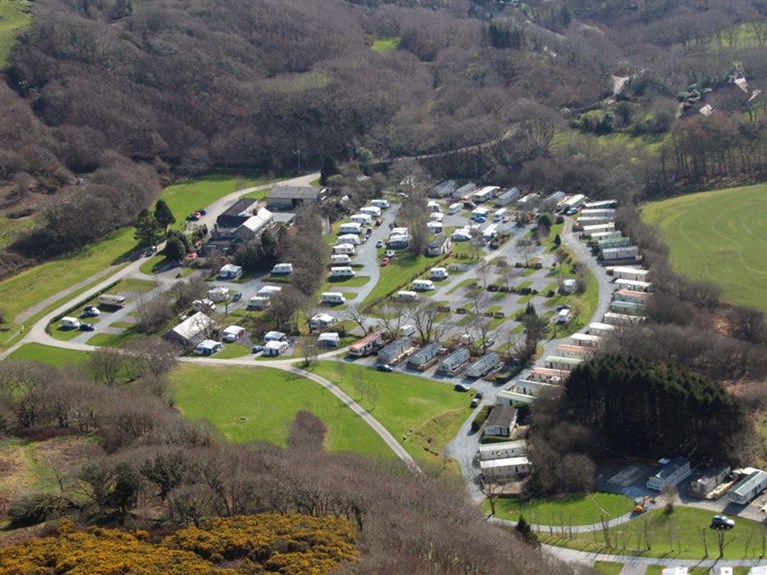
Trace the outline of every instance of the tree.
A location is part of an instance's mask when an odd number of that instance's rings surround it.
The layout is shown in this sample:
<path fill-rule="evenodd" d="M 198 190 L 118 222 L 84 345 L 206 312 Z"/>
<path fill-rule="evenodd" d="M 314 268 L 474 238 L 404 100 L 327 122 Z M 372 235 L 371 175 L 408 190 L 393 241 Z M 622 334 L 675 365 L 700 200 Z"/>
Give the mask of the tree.
<path fill-rule="evenodd" d="M 325 156 L 322 167 L 320 173 L 320 178 L 319 182 L 321 186 L 328 186 L 328 178 L 338 173 L 338 168 L 334 159 L 330 156 Z"/>
<path fill-rule="evenodd" d="M 168 260 L 179 262 L 186 256 L 186 250 L 182 241 L 176 237 L 172 237 L 167 240 L 166 245 L 163 251 Z"/>
<path fill-rule="evenodd" d="M 176 222 L 176 220 L 168 204 L 162 199 L 158 199 L 155 205 L 154 214 L 155 220 L 165 229 Z"/>
<path fill-rule="evenodd" d="M 347 309 L 346 313 L 346 317 L 358 325 L 363 334 L 367 333 L 366 323 L 368 319 L 368 315 L 362 311 L 362 305 L 355 304 L 351 304 Z"/>
<path fill-rule="evenodd" d="M 530 525 L 525 519 L 523 515 L 520 515 L 520 517 L 515 528 L 517 532 L 526 543 L 534 548 L 538 548 L 540 544 L 537 536 Z"/>
<path fill-rule="evenodd" d="M 142 246 L 154 245 L 161 236 L 162 231 L 158 222 L 155 218 L 147 209 L 141 211 L 136 221 L 134 237 L 139 243 Z"/>
<path fill-rule="evenodd" d="M 422 342 L 425 343 L 437 340 L 444 332 L 447 326 L 444 322 L 439 321 L 441 313 L 439 310 L 440 307 L 438 303 L 433 301 L 423 301 L 423 300 L 408 308 L 408 316 L 412 321 L 418 332 Z"/>
<path fill-rule="evenodd" d="M 559 248 L 561 244 L 561 238 L 559 234 L 556 234 L 553 240 L 553 243 L 555 248 Z"/>
<path fill-rule="evenodd" d="M 124 362 L 123 355 L 119 350 L 112 348 L 99 348 L 90 354 L 88 368 L 92 378 L 95 382 L 110 386 L 116 382 Z"/>
<path fill-rule="evenodd" d="M 521 238 L 516 241 L 516 246 L 524 258 L 525 267 L 529 267 L 529 260 L 531 256 L 534 252 L 535 248 L 534 242 L 528 238 Z"/>

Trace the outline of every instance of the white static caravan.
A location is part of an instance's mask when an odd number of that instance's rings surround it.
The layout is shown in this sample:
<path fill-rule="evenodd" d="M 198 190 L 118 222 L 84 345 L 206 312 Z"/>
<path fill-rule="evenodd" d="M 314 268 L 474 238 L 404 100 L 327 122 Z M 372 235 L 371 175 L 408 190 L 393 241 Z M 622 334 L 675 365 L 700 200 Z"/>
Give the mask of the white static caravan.
<path fill-rule="evenodd" d="M 345 254 L 334 254 L 336 255 L 331 255 L 330 260 L 330 266 L 343 265 L 347 265 L 351 264 L 351 259 L 349 255 Z"/>
<path fill-rule="evenodd" d="M 359 246 L 362 243 L 359 235 L 355 234 L 343 234 L 338 236 L 336 241 L 336 245 L 343 244 L 351 244 L 355 246 Z"/>
<path fill-rule="evenodd" d="M 431 280 L 443 280 L 448 278 L 449 274 L 447 268 L 441 267 L 434 267 L 436 268 L 431 268 L 429 273 Z"/>
<path fill-rule="evenodd" d="M 570 371 L 571 370 L 584 361 L 580 358 L 564 357 L 551 355 L 544 358 L 544 366 L 548 368 L 558 369 Z"/>
<path fill-rule="evenodd" d="M 635 260 L 640 257 L 639 248 L 636 246 L 628 246 L 630 247 L 606 249 L 602 251 L 601 257 L 604 262 L 618 261 L 623 260 Z"/>
<path fill-rule="evenodd" d="M 293 273 L 293 267 L 292 263 L 278 263 L 272 268 L 271 275 L 287 275 Z"/>
<path fill-rule="evenodd" d="M 415 291 L 402 290 L 398 291 L 395 297 L 396 301 L 403 302 L 412 302 L 417 301 L 419 296 Z"/>
<path fill-rule="evenodd" d="M 81 323 L 78 318 L 68 317 L 62 317 L 60 321 L 60 327 L 63 329 L 77 329 L 80 327 Z"/>
<path fill-rule="evenodd" d="M 601 336 L 610 334 L 615 331 L 616 327 L 615 324 L 596 322 L 591 322 L 588 327 L 588 334 L 595 336 Z"/>
<path fill-rule="evenodd" d="M 370 214 L 362 213 L 356 213 L 351 216 L 350 219 L 352 223 L 357 223 L 368 226 L 373 223 L 373 218 Z"/>
<path fill-rule="evenodd" d="M 641 303 L 622 301 L 613 301 L 610 305 L 610 311 L 616 313 L 637 316 L 645 316 L 645 305 Z"/>
<path fill-rule="evenodd" d="M 424 369 L 440 354 L 442 347 L 438 340 L 427 344 L 420 349 L 409 358 L 407 363 L 408 367 L 419 369 Z"/>
<path fill-rule="evenodd" d="M 612 269 L 612 274 L 617 279 L 624 279 L 636 281 L 647 281 L 649 270 L 639 268 L 624 266 L 617 266 Z"/>
<path fill-rule="evenodd" d="M 359 213 L 369 215 L 374 218 L 377 218 L 381 216 L 381 208 L 377 206 L 374 205 L 370 206 L 365 206 L 360 208 Z"/>
<path fill-rule="evenodd" d="M 373 199 L 370 203 L 374 206 L 379 208 L 382 209 L 387 209 L 391 206 L 389 200 L 383 199 Z"/>
<path fill-rule="evenodd" d="M 554 384 L 558 384 L 568 377 L 569 370 L 547 368 L 539 366 L 534 366 L 526 378 L 531 381 Z"/>
<path fill-rule="evenodd" d="M 387 345 L 378 352 L 378 363 L 394 363 L 413 347 L 412 341 L 409 337 L 406 337 L 395 340 Z"/>
<path fill-rule="evenodd" d="M 339 235 L 348 234 L 355 234 L 359 235 L 362 231 L 362 224 L 355 222 L 348 222 L 341 224 L 338 231 Z"/>
<path fill-rule="evenodd" d="M 479 459 L 484 461 L 504 458 L 525 456 L 527 453 L 527 440 L 515 440 L 511 441 L 481 445 L 478 451 Z"/>
<path fill-rule="evenodd" d="M 497 222 L 489 225 L 484 229 L 482 233 L 483 239 L 487 242 L 489 242 L 496 237 L 497 233 L 498 226 Z"/>
<path fill-rule="evenodd" d="M 757 469 L 753 469 L 748 475 L 737 483 L 728 493 L 729 500 L 737 504 L 747 504 L 767 488 L 767 472 Z"/>
<path fill-rule="evenodd" d="M 102 294 L 98 296 L 98 303 L 104 305 L 111 306 L 120 307 L 124 306 L 126 302 L 126 298 L 123 296 L 107 294 Z"/>
<path fill-rule="evenodd" d="M 584 226 L 581 231 L 581 236 L 584 238 L 590 238 L 592 234 L 597 233 L 604 232 L 615 231 L 615 223 L 606 223 L 604 224 Z"/>
<path fill-rule="evenodd" d="M 418 279 L 413 281 L 412 285 L 413 291 L 427 291 L 434 290 L 435 288 L 433 281 L 429 280 L 420 280 Z"/>
<path fill-rule="evenodd" d="M 495 194 L 500 188 L 497 186 L 485 186 L 473 193 L 472 200 L 476 203 L 481 203 L 487 201 L 492 198 Z"/>
<path fill-rule="evenodd" d="M 578 223 L 583 227 L 594 225 L 601 225 L 613 222 L 613 217 L 603 216 L 587 216 L 585 217 L 579 217 Z"/>
<path fill-rule="evenodd" d="M 618 230 L 612 230 L 610 231 L 598 232 L 590 233 L 589 238 L 591 242 L 597 242 L 610 239 L 615 239 L 622 238 L 622 232 Z"/>
<path fill-rule="evenodd" d="M 335 305 L 340 304 L 344 304 L 346 301 L 344 294 L 340 292 L 323 292 L 321 295 L 321 303 Z"/>
<path fill-rule="evenodd" d="M 601 201 L 588 202 L 582 206 L 586 209 L 598 209 L 615 208 L 617 205 L 617 200 L 605 200 Z"/>
<path fill-rule="evenodd" d="M 388 239 L 386 244 L 389 249 L 404 249 L 409 246 L 410 236 L 408 235 L 396 235 L 392 234 Z"/>
<path fill-rule="evenodd" d="M 288 342 L 284 341 L 270 341 L 265 344 L 263 352 L 263 356 L 277 356 L 281 355 L 286 352 L 289 346 Z"/>
<path fill-rule="evenodd" d="M 271 305 L 271 298 L 263 296 L 254 296 L 249 299 L 248 304 L 248 309 L 254 309 L 259 310 L 267 308 Z"/>
<path fill-rule="evenodd" d="M 613 312 L 606 312 L 603 319 L 605 323 L 613 326 L 628 325 L 635 324 L 643 321 L 643 318 L 639 316 Z"/>
<path fill-rule="evenodd" d="M 520 190 L 515 187 L 500 195 L 496 200 L 496 206 L 501 207 L 508 205 L 519 199 L 520 195 Z"/>
<path fill-rule="evenodd" d="M 501 222 L 507 215 L 507 211 L 505 208 L 501 208 L 497 210 L 496 210 L 493 215 L 493 221 L 496 222 Z"/>
<path fill-rule="evenodd" d="M 616 287 L 620 289 L 624 289 L 637 292 L 650 292 L 652 287 L 652 283 L 650 282 L 641 281 L 624 279 L 617 279 L 615 282 Z"/>
<path fill-rule="evenodd" d="M 574 345 L 589 348 L 597 348 L 601 345 L 602 341 L 602 337 L 598 335 L 582 333 L 576 333 L 571 336 Z"/>
<path fill-rule="evenodd" d="M 650 297 L 649 293 L 642 291 L 636 291 L 625 289 L 621 289 L 614 292 L 613 296 L 616 301 L 627 302 L 642 304 L 646 304 Z"/>
<path fill-rule="evenodd" d="M 528 405 L 534 402 L 540 395 L 544 391 L 556 390 L 559 386 L 555 384 L 541 382 L 528 380 L 517 380 L 504 389 L 498 391 L 496 395 L 496 403 L 499 405 L 510 405 L 523 404 Z"/>
<path fill-rule="evenodd" d="M 332 247 L 332 251 L 333 255 L 348 255 L 350 256 L 356 254 L 355 246 L 346 242 L 345 244 L 337 244 Z"/>
<path fill-rule="evenodd" d="M 282 291 L 282 287 L 280 286 L 266 285 L 259 289 L 256 294 L 257 296 L 271 298 L 276 297 L 280 295 Z"/>
<path fill-rule="evenodd" d="M 471 230 L 468 228 L 461 228 L 454 231 L 451 235 L 452 241 L 467 241 L 471 240 Z"/>
<path fill-rule="evenodd" d="M 431 200 L 427 202 L 427 209 L 428 211 L 433 213 L 437 213 L 441 212 L 441 206 L 437 201 Z"/>
<path fill-rule="evenodd" d="M 532 468 L 527 456 L 510 458 L 496 459 L 480 461 L 480 469 L 483 477 L 490 479 L 496 479 L 503 480 L 516 477 L 527 476 Z"/>
<path fill-rule="evenodd" d="M 345 278 L 354 277 L 357 273 L 349 266 L 340 266 L 336 267 L 331 267 L 329 277 L 332 278 Z"/>
<path fill-rule="evenodd" d="M 441 233 L 443 230 L 443 223 L 438 221 L 430 220 L 432 221 L 427 222 L 427 228 L 430 233 L 435 234 Z"/>
<path fill-rule="evenodd" d="M 452 203 L 448 208 L 448 214 L 451 215 L 455 214 L 461 211 L 462 207 L 462 203 L 458 202 L 459 203 Z"/>
<path fill-rule="evenodd" d="M 692 472 L 689 460 L 684 457 L 678 457 L 671 459 L 660 459 L 661 468 L 647 480 L 646 487 L 653 490 L 660 492 L 668 486 L 675 487 L 690 476 Z"/>
<path fill-rule="evenodd" d="M 467 363 L 471 357 L 468 348 L 460 347 L 441 361 L 438 366 L 437 371 L 440 373 L 445 373 L 449 374 L 454 373 Z"/>
<path fill-rule="evenodd" d="M 607 249 L 629 247 L 631 244 L 631 239 L 627 237 L 618 237 L 614 238 L 599 240 L 595 242 L 592 237 L 592 241 L 596 246 L 599 250 L 603 250 Z"/>
<path fill-rule="evenodd" d="M 374 332 L 367 335 L 350 346 L 348 351 L 350 355 L 357 357 L 363 357 L 372 353 L 382 345 L 381 332 Z"/>
<path fill-rule="evenodd" d="M 472 378 L 480 378 L 491 372 L 493 370 L 501 366 L 501 361 L 499 355 L 495 352 L 490 352 L 477 360 L 468 367 L 466 371 L 466 376 Z"/>
<path fill-rule="evenodd" d="M 216 303 L 226 301 L 229 297 L 229 290 L 224 287 L 216 287 L 218 288 L 213 288 L 207 291 L 207 298 Z"/>
<path fill-rule="evenodd" d="M 577 194 L 573 196 L 562 202 L 566 209 L 577 209 L 583 206 L 586 202 L 586 197 L 582 194 Z"/>
<path fill-rule="evenodd" d="M 601 217 L 608 216 L 613 219 L 615 215 L 615 209 L 602 209 L 588 208 L 584 208 L 581 212 L 581 217 Z"/>
<path fill-rule="evenodd" d="M 584 359 L 589 359 L 593 354 L 593 349 L 579 345 L 563 343 L 558 345 L 555 350 L 557 356 Z"/>

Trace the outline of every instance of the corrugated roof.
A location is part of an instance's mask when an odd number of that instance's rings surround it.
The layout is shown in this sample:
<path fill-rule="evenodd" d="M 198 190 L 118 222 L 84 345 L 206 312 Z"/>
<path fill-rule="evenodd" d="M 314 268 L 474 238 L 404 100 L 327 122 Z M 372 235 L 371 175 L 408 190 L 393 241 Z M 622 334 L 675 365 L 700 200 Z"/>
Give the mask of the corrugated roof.
<path fill-rule="evenodd" d="M 294 199 L 307 200 L 316 200 L 319 196 L 323 188 L 316 186 L 295 186 L 277 185 L 272 187 L 268 195 L 268 200 L 277 199 L 281 199 L 290 200 Z"/>

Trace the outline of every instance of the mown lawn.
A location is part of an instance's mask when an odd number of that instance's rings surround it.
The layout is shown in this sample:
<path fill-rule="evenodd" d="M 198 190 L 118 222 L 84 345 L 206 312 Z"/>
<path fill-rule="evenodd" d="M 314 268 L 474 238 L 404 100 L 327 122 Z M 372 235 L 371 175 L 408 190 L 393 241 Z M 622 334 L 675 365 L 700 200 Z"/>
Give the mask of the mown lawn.
<path fill-rule="evenodd" d="M 89 352 L 70 350 L 48 346 L 36 343 L 29 343 L 21 346 L 12 353 L 7 359 L 10 360 L 18 360 L 35 361 L 59 368 L 69 365 L 81 365 L 86 363 L 89 358 Z"/>
<path fill-rule="evenodd" d="M 389 430 L 418 463 L 438 466 L 443 464 L 442 453 L 446 444 L 454 437 L 463 422 L 471 415 L 466 395 L 455 392 L 450 386 L 423 378 L 399 373 L 382 373 L 371 368 L 342 362 L 323 361 L 311 367 L 311 371 L 332 381 L 364 407 Z"/>
<path fill-rule="evenodd" d="M 604 561 L 595 561 L 594 565 L 594 569 L 601 575 L 619 575 L 624 567 L 623 563 Z"/>
<path fill-rule="evenodd" d="M 395 50 L 400 46 L 401 41 L 401 37 L 394 37 L 390 38 L 385 38 L 375 39 L 372 44 L 371 49 L 375 52 L 379 53 L 383 53 Z"/>
<path fill-rule="evenodd" d="M 24 0 L 0 0 L 0 69 L 4 69 L 8 63 L 8 58 L 10 51 L 16 40 L 18 34 L 31 23 L 31 13 L 29 1 Z"/>
<path fill-rule="evenodd" d="M 642 217 L 647 223 L 657 225 L 671 249 L 670 260 L 675 270 L 692 278 L 711 281 L 722 287 L 724 299 L 733 303 L 746 305 L 767 311 L 767 268 L 764 263 L 767 250 L 767 184 L 755 185 L 687 195 L 645 205 L 642 209 Z"/>
<path fill-rule="evenodd" d="M 250 354 L 250 347 L 239 343 L 225 343 L 223 350 L 216 354 L 214 358 L 221 359 L 227 359 L 243 357 Z"/>
<path fill-rule="evenodd" d="M 331 451 L 353 452 L 371 456 L 391 457 L 395 456 L 376 433 L 346 406 L 325 389 L 305 378 L 266 367 L 214 367 L 198 365 L 183 365 L 172 372 L 171 377 L 177 388 L 176 402 L 185 416 L 193 420 L 206 418 L 230 439 L 239 442 L 259 440 L 286 447 L 290 427 L 299 410 L 310 411 L 324 421 L 328 429 L 325 446 Z"/>
<path fill-rule="evenodd" d="M 581 497 L 571 497 L 560 499 L 536 500 L 526 500 L 507 498 L 500 498 L 496 504 L 496 516 L 503 519 L 517 521 L 522 514 L 530 524 L 545 525 L 587 525 L 598 523 L 605 517 L 611 519 L 629 513 L 632 508 L 632 500 L 625 496 L 601 492 L 597 492 Z M 489 513 L 489 503 L 485 502 L 485 508 Z"/>
<path fill-rule="evenodd" d="M 438 265 L 439 258 L 429 258 L 425 256 L 414 256 L 411 252 L 400 250 L 389 265 L 381 269 L 378 283 L 365 300 L 364 305 L 369 304 L 380 298 L 403 287 L 415 278 L 419 276 L 429 269 Z"/>
<path fill-rule="evenodd" d="M 219 198 L 245 188 L 267 183 L 269 181 L 250 178 L 241 178 L 231 175 L 221 175 L 215 174 L 178 182 L 164 189 L 160 195 L 168 204 L 178 223 L 182 223 L 189 214 L 207 206 Z"/>
<path fill-rule="evenodd" d="M 666 515 L 663 509 L 653 510 L 625 524 L 608 529 L 609 545 L 605 540 L 605 532 L 575 534 L 571 537 L 552 535 L 545 531 L 539 534 L 543 542 L 551 544 L 593 552 L 663 558 L 702 559 L 706 557 L 705 549 L 707 544 L 709 558 L 719 557 L 718 537 L 724 537 L 724 560 L 761 558 L 767 554 L 767 532 L 759 522 L 736 517 L 736 528 L 726 532 L 709 529 L 713 512 L 698 508 L 676 506 L 672 514 Z M 646 540 L 649 533 L 649 546 Z"/>

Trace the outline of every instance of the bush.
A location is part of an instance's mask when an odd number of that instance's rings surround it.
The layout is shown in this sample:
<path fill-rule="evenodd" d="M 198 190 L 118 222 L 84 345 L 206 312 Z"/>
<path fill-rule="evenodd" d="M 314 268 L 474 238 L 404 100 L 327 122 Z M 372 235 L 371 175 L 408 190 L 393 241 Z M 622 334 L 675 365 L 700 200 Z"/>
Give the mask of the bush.
<path fill-rule="evenodd" d="M 492 407 L 487 405 L 482 407 L 473 420 L 471 426 L 471 430 L 474 432 L 478 432 L 484 424 L 489 416 Z"/>
<path fill-rule="evenodd" d="M 8 513 L 11 528 L 25 527 L 38 524 L 55 515 L 67 506 L 61 498 L 51 494 L 41 493 L 30 493 L 23 496 L 11 504 Z"/>

